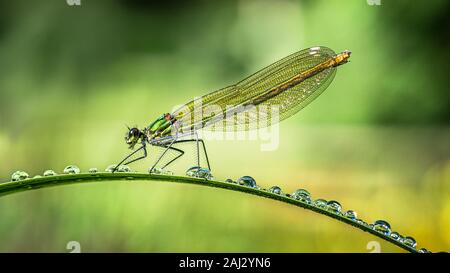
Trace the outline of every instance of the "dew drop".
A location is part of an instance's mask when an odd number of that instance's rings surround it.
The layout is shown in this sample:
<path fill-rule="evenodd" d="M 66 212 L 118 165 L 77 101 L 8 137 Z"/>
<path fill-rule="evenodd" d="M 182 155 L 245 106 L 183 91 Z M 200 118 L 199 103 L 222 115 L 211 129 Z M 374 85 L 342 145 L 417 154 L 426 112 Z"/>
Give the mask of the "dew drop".
<path fill-rule="evenodd" d="M 269 190 L 269 192 L 276 194 L 282 194 L 282 191 L 280 187 L 276 186 L 272 186 Z"/>
<path fill-rule="evenodd" d="M 403 244 L 413 248 L 417 247 L 416 246 L 416 242 L 414 238 L 408 236 L 403 239 Z"/>
<path fill-rule="evenodd" d="M 17 171 L 12 174 L 11 179 L 13 181 L 21 181 L 27 179 L 29 176 L 26 172 L 22 171 Z"/>
<path fill-rule="evenodd" d="M 359 225 L 368 226 L 368 224 L 364 221 L 361 219 L 357 219 L 355 220 Z"/>
<path fill-rule="evenodd" d="M 352 210 L 348 210 L 345 214 L 345 218 L 346 217 L 350 219 L 355 220 L 357 218 L 357 214 L 356 212 Z"/>
<path fill-rule="evenodd" d="M 105 170 L 105 172 L 109 172 L 112 173 L 115 169 L 117 165 L 115 164 L 111 164 L 113 165 L 109 165 Z"/>
<path fill-rule="evenodd" d="M 257 186 L 255 179 L 250 176 L 244 176 L 240 178 L 239 178 L 237 182 L 238 184 L 253 188 L 256 188 Z"/>
<path fill-rule="evenodd" d="M 291 196 L 293 198 L 302 202 L 310 204 L 311 202 L 311 196 L 309 192 L 307 190 L 303 189 L 299 189 L 294 192 L 293 192 Z"/>
<path fill-rule="evenodd" d="M 432 253 L 430 251 L 425 248 L 422 248 L 417 251 L 420 253 Z"/>
<path fill-rule="evenodd" d="M 340 214 L 342 208 L 339 202 L 338 202 L 334 200 L 331 200 L 327 202 L 327 210 L 328 210 L 334 213 L 339 214 Z"/>
<path fill-rule="evenodd" d="M 317 199 L 314 201 L 314 205 L 319 208 L 325 209 L 327 206 L 327 201 L 324 199 Z"/>
<path fill-rule="evenodd" d="M 192 177 L 198 178 L 202 178 L 208 180 L 213 180 L 214 178 L 211 173 L 209 169 L 198 167 L 200 166 L 193 166 L 186 171 L 186 175 Z"/>
<path fill-rule="evenodd" d="M 123 172 L 121 173 L 126 172 L 130 172 L 131 170 L 129 166 L 125 165 L 121 165 L 117 168 L 116 172 Z"/>
<path fill-rule="evenodd" d="M 161 174 L 163 173 L 163 169 L 159 168 L 152 168 L 154 169 L 150 169 L 149 172 L 151 174 Z"/>
<path fill-rule="evenodd" d="M 198 166 L 194 166 L 190 168 L 186 171 L 186 175 L 192 177 L 196 177 L 195 174 L 196 176 L 196 172 L 201 168 Z"/>
<path fill-rule="evenodd" d="M 65 168 L 63 171 L 64 174 L 76 174 L 80 173 L 80 169 L 76 166 L 74 165 L 70 165 L 66 167 Z"/>
<path fill-rule="evenodd" d="M 225 182 L 230 183 L 238 183 L 234 181 L 233 180 L 229 178 L 225 180 Z"/>
<path fill-rule="evenodd" d="M 91 168 L 87 171 L 90 173 L 97 173 L 98 171 L 98 169 L 94 167 L 95 168 Z"/>
<path fill-rule="evenodd" d="M 163 175 L 173 175 L 173 173 L 171 171 L 160 168 L 154 168 L 148 173 L 152 174 Z"/>
<path fill-rule="evenodd" d="M 389 223 L 383 220 L 376 220 L 373 225 L 373 229 L 387 236 L 389 236 L 391 233 L 391 228 Z"/>
<path fill-rule="evenodd" d="M 402 237 L 398 232 L 392 232 L 390 235 L 391 238 L 395 240 L 399 241 L 403 238 Z"/>
<path fill-rule="evenodd" d="M 199 178 L 203 178 L 208 180 L 212 180 L 213 178 L 213 177 L 209 169 L 203 168 L 199 168 L 197 172 L 196 171 L 196 176 Z"/>
<path fill-rule="evenodd" d="M 51 170 L 46 170 L 45 172 L 44 170 L 43 176 L 52 176 L 57 175 L 55 171 Z"/>

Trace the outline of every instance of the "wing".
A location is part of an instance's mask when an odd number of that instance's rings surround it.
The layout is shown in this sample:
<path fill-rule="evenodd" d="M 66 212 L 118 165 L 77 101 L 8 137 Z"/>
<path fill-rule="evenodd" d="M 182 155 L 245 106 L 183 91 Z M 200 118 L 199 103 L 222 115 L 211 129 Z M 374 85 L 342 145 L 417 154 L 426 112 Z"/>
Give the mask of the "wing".
<path fill-rule="evenodd" d="M 204 128 L 215 130 L 246 130 L 267 127 L 291 116 L 303 108 L 322 93 L 333 80 L 335 73 L 335 67 L 330 67 L 310 76 L 291 86 L 289 85 L 283 89 L 278 88 L 293 78 L 329 60 L 335 56 L 335 51 L 325 47 L 316 47 L 303 50 L 286 57 L 268 66 L 234 85 L 218 90 L 194 100 L 181 107 L 173 113 L 180 120 L 179 127 L 182 131 Z M 272 93 L 277 88 L 282 91 Z"/>

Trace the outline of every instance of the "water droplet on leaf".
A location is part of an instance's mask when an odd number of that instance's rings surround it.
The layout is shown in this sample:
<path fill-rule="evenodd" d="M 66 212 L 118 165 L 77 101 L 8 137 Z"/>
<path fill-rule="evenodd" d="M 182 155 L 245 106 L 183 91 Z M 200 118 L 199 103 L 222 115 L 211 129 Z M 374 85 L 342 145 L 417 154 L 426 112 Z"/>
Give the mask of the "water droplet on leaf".
<path fill-rule="evenodd" d="M 109 165 L 105 170 L 105 172 L 109 172 L 112 173 L 115 169 L 117 165 L 115 164 L 111 164 L 113 165 Z"/>
<path fill-rule="evenodd" d="M 403 244 L 408 246 L 414 248 L 416 247 L 416 243 L 415 239 L 409 236 L 405 237 L 403 240 Z"/>
<path fill-rule="evenodd" d="M 214 178 L 211 173 L 209 169 L 198 167 L 200 166 L 195 166 L 190 168 L 186 171 L 186 175 L 192 177 L 198 178 L 202 178 L 208 180 L 213 180 Z"/>
<path fill-rule="evenodd" d="M 256 188 L 257 185 L 255 179 L 250 176 L 244 176 L 240 178 L 239 178 L 237 182 L 238 184 L 253 188 Z"/>
<path fill-rule="evenodd" d="M 87 171 L 90 173 L 97 173 L 98 171 L 98 169 L 94 167 L 95 168 L 91 168 Z"/>
<path fill-rule="evenodd" d="M 26 172 L 22 171 L 17 171 L 12 174 L 11 179 L 13 181 L 21 181 L 27 179 L 29 176 Z"/>
<path fill-rule="evenodd" d="M 192 177 L 197 177 L 195 176 L 197 172 L 200 168 L 199 166 L 192 166 L 194 167 L 190 167 L 186 172 L 186 175 Z"/>
<path fill-rule="evenodd" d="M 70 165 L 66 167 L 63 171 L 64 174 L 76 174 L 80 173 L 80 169 L 76 166 L 74 165 Z"/>
<path fill-rule="evenodd" d="M 52 176 L 57 175 L 55 171 L 51 170 L 46 170 L 45 172 L 44 170 L 43 176 Z"/>
<path fill-rule="evenodd" d="M 334 200 L 331 200 L 327 202 L 327 210 L 328 210 L 334 213 L 339 214 L 340 214 L 342 208 L 339 202 L 338 202 Z"/>
<path fill-rule="evenodd" d="M 310 204 L 311 202 L 311 196 L 309 192 L 307 190 L 303 189 L 299 189 L 294 192 L 293 192 L 291 196 L 293 198 L 302 202 Z"/>
<path fill-rule="evenodd" d="M 345 214 L 345 218 L 346 217 L 353 220 L 357 218 L 357 214 L 356 212 L 352 210 L 348 210 Z"/>
<path fill-rule="evenodd" d="M 389 236 L 391 233 L 391 228 L 389 223 L 383 220 L 376 220 L 373 225 L 373 229 L 387 236 Z"/>
<path fill-rule="evenodd" d="M 154 169 L 150 169 L 149 172 L 151 174 L 158 174 L 156 175 L 161 174 L 163 173 L 163 169 L 159 168 L 152 168 Z"/>
<path fill-rule="evenodd" d="M 196 174 L 197 177 L 199 178 L 203 178 L 208 180 L 212 180 L 213 178 L 213 177 L 209 169 L 203 168 L 199 168 Z"/>
<path fill-rule="evenodd" d="M 150 173 L 150 174 L 165 175 L 173 175 L 173 171 L 172 173 L 171 171 L 160 168 L 153 168 Z"/>
<path fill-rule="evenodd" d="M 117 168 L 116 172 L 123 172 L 121 173 L 126 172 L 130 172 L 131 170 L 129 166 L 125 165 L 121 165 Z"/>
<path fill-rule="evenodd" d="M 401 238 L 402 240 L 402 236 L 397 232 L 392 232 L 390 235 L 391 238 L 395 240 L 400 241 Z"/>
<path fill-rule="evenodd" d="M 327 201 L 324 199 L 317 199 L 314 201 L 314 205 L 317 207 L 324 209 L 327 207 Z"/>
<path fill-rule="evenodd" d="M 282 194 L 282 191 L 280 187 L 276 186 L 272 186 L 269 190 L 269 192 L 277 194 Z"/>
<path fill-rule="evenodd" d="M 355 221 L 360 225 L 362 225 L 368 227 L 370 226 L 364 221 L 360 219 L 356 219 Z"/>

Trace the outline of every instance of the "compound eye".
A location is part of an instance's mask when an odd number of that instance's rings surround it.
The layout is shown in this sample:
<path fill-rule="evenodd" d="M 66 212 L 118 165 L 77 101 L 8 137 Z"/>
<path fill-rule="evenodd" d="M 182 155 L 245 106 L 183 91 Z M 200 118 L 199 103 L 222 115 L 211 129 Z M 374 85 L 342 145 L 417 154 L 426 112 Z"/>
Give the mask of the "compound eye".
<path fill-rule="evenodd" d="M 138 136 L 139 134 L 139 130 L 136 128 L 132 128 L 129 133 L 130 137 L 133 136 Z"/>

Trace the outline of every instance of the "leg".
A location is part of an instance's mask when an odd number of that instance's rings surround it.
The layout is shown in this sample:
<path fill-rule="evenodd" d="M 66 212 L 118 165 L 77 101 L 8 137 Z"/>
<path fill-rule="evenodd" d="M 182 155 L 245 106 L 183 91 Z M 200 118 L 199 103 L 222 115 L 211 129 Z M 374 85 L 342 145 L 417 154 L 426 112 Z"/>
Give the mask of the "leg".
<path fill-rule="evenodd" d="M 211 169 L 208 156 L 205 144 L 203 140 L 201 139 L 199 140 L 202 144 L 205 155 L 206 160 L 207 162 L 208 168 L 211 172 Z"/>
<path fill-rule="evenodd" d="M 184 151 L 180 149 L 174 147 L 170 147 L 171 150 L 174 150 L 180 153 L 179 155 L 178 155 L 163 166 L 162 169 L 166 168 L 167 166 L 171 164 L 182 156 L 184 155 Z"/>
<path fill-rule="evenodd" d="M 197 131 L 195 131 L 195 138 L 196 144 L 197 160 L 197 166 L 200 166 L 200 160 L 199 145 L 199 140 Z"/>
<path fill-rule="evenodd" d="M 147 151 L 145 146 L 143 146 L 143 150 L 144 152 L 143 156 L 137 158 L 129 161 L 123 164 L 127 165 L 139 160 L 143 159 L 147 157 Z"/>
<path fill-rule="evenodd" d="M 121 165 L 129 158 L 142 149 L 144 150 L 144 155 L 140 157 L 130 161 L 129 161 L 124 164 L 129 164 L 138 160 L 145 158 L 147 156 L 147 152 L 145 143 L 142 143 L 142 146 L 131 153 L 127 156 L 119 163 L 116 166 L 113 170 L 112 172 L 114 173 L 120 165 Z"/>
<path fill-rule="evenodd" d="M 201 139 L 188 139 L 186 140 L 180 140 L 175 143 L 175 144 L 179 143 L 190 142 L 194 142 L 194 140 L 197 144 L 197 148 L 199 143 L 202 143 L 202 145 L 204 152 L 208 167 L 209 170 L 211 170 L 210 164 L 206 148 L 204 141 Z M 199 151 L 197 154 L 198 164 L 199 166 Z M 198 147 L 197 149 L 199 149 Z"/>
<path fill-rule="evenodd" d="M 160 145 L 160 147 L 165 147 L 166 149 L 164 151 L 159 157 L 150 169 L 149 172 L 151 173 L 156 166 L 166 153 L 170 148 L 171 150 L 171 147 L 176 140 L 176 137 L 174 137 L 174 138 L 170 143 L 169 145 Z"/>
<path fill-rule="evenodd" d="M 202 143 L 202 146 L 205 154 L 206 162 L 207 160 L 208 169 L 211 170 L 210 164 L 206 148 L 204 141 L 201 139 L 190 139 L 186 140 L 182 140 L 176 141 L 172 144 L 174 145 L 178 143 L 191 142 L 192 142 L 196 141 L 197 145 L 199 143 Z M 163 166 L 162 169 L 166 168 L 168 166 L 173 163 L 178 159 L 186 153 L 182 150 L 178 148 L 176 148 L 172 146 L 169 147 L 169 145 L 159 146 L 162 147 L 163 147 L 179 152 L 179 155 L 178 155 Z M 153 169 L 156 165 L 156 162 L 154 166 Z M 198 157 L 199 159 L 199 154 Z"/>

